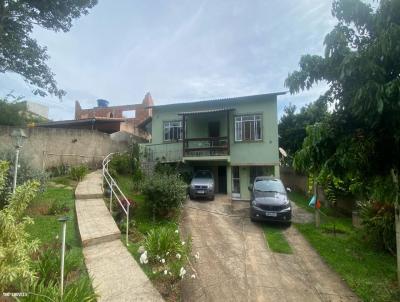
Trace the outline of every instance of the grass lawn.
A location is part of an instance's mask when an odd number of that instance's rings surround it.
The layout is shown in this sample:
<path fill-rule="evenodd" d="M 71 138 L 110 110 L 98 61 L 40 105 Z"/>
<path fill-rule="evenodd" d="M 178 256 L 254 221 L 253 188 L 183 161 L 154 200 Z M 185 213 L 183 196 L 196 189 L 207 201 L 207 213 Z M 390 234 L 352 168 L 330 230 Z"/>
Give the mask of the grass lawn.
<path fill-rule="evenodd" d="M 292 191 L 293 192 L 288 192 L 288 196 L 290 200 L 296 203 L 296 205 L 304 209 L 309 212 L 313 213 L 314 211 L 314 209 L 308 205 L 309 203 L 309 199 L 307 199 L 304 195 L 304 194 L 298 192 Z"/>
<path fill-rule="evenodd" d="M 34 220 L 34 224 L 30 225 L 27 230 L 32 237 L 40 240 L 40 250 L 52 249 L 57 257 L 60 255 L 61 235 L 61 224 L 57 219 L 63 216 L 68 216 L 71 220 L 67 222 L 66 245 L 66 268 L 71 262 L 71 271 L 66 273 L 65 279 L 67 285 L 71 282 L 78 282 L 88 278 L 84 260 L 75 211 L 74 190 L 76 183 L 66 177 L 58 177 L 50 180 L 44 192 L 39 193 L 32 202 L 27 210 L 27 214 Z M 52 274 L 59 269 L 59 260 L 54 260 L 52 265 L 47 268 L 46 274 Z M 89 286 L 88 290 L 93 293 L 93 289 Z M 58 276 L 54 281 L 58 282 Z"/>
<path fill-rule="evenodd" d="M 74 204 L 74 194 L 73 189 L 62 187 L 55 187 L 51 184 L 49 184 L 44 192 L 40 193 L 31 204 L 28 210 L 28 214 L 33 218 L 35 223 L 29 226 L 28 232 L 34 237 L 37 238 L 44 244 L 49 243 L 59 236 L 61 231 L 61 225 L 56 219 L 62 216 L 67 216 L 71 219 L 67 224 L 67 229 L 66 244 L 72 248 L 81 248 L 77 227 Z M 53 202 L 59 202 L 66 206 L 67 211 L 58 215 L 48 215 L 47 213 Z M 64 182 L 65 182 L 65 178 L 59 178 Z M 53 182 L 57 182 L 57 179 L 52 179 Z"/>
<path fill-rule="evenodd" d="M 340 274 L 354 292 L 364 301 L 400 301 L 400 291 L 397 286 L 396 271 L 396 258 L 385 252 L 376 250 L 372 247 L 366 244 L 363 238 L 362 232 L 353 228 L 351 218 L 347 217 L 337 217 L 330 216 L 326 217 L 322 217 L 322 226 L 317 230 L 313 224 L 294 224 L 298 229 L 331 268 Z M 304 205 L 305 197 L 301 202 L 301 194 L 293 194 L 300 202 L 299 206 Z"/>
<path fill-rule="evenodd" d="M 292 250 L 283 233 L 283 228 L 280 226 L 269 225 L 265 225 L 263 226 L 265 237 L 267 242 L 267 246 L 274 252 L 280 253 L 291 254 Z"/>

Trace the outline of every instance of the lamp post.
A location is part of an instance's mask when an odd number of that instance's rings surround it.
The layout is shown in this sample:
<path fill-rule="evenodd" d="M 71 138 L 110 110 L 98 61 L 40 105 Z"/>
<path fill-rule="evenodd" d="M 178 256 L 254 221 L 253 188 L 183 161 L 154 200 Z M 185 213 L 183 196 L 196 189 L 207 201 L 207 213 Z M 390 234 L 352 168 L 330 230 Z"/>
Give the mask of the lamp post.
<path fill-rule="evenodd" d="M 64 280 L 64 266 L 65 250 L 66 230 L 66 224 L 69 219 L 70 218 L 66 216 L 58 218 L 60 219 L 57 220 L 62 223 L 62 237 L 61 256 L 61 276 L 60 289 L 60 293 L 61 297 L 63 296 Z"/>
<path fill-rule="evenodd" d="M 20 148 L 22 147 L 24 140 L 28 137 L 22 129 L 14 129 L 10 135 L 12 137 L 14 146 L 16 151 L 15 156 L 14 170 L 13 187 L 13 193 L 15 193 L 17 178 L 18 167 L 19 155 Z"/>

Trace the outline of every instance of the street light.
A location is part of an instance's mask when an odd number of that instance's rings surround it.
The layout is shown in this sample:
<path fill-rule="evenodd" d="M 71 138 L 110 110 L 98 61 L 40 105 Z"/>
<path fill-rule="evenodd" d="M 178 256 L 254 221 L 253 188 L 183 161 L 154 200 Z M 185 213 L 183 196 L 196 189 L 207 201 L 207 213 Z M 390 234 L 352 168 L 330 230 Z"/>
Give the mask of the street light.
<path fill-rule="evenodd" d="M 63 296 L 64 278 L 64 266 L 65 250 L 66 230 L 66 224 L 67 222 L 70 218 L 66 216 L 58 218 L 58 221 L 62 223 L 62 237 L 61 256 L 61 276 L 60 291 L 61 297 Z"/>
<path fill-rule="evenodd" d="M 16 151 L 15 157 L 14 170 L 13 189 L 13 193 L 15 193 L 17 178 L 18 165 L 19 155 L 20 148 L 21 148 L 27 136 L 23 130 L 21 129 L 14 129 L 10 135 L 12 137 L 14 146 Z"/>

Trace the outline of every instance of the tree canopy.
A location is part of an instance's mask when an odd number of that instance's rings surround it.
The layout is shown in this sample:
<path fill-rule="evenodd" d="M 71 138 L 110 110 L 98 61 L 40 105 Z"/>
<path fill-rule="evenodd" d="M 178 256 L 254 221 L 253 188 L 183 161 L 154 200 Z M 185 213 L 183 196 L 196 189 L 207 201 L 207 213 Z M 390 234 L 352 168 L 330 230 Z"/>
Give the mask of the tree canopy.
<path fill-rule="evenodd" d="M 290 74 L 284 83 L 293 94 L 305 89 L 309 89 L 318 82 L 325 81 L 329 87 L 323 97 L 335 107 L 331 115 L 322 121 L 307 128 L 307 135 L 302 148 L 295 157 L 295 164 L 297 168 L 318 173 L 321 178 L 325 175 L 333 175 L 348 183 L 348 188 L 356 193 L 370 196 L 378 194 L 379 198 L 393 201 L 393 196 L 384 184 L 398 174 L 400 166 L 400 38 L 400 0 L 381 0 L 376 9 L 359 0 L 334 0 L 332 10 L 333 15 L 339 22 L 324 39 L 325 51 L 324 56 L 312 55 L 303 55 L 300 61 L 300 69 Z M 378 193 L 385 189 L 385 194 Z"/>
<path fill-rule="evenodd" d="M 66 32 L 71 28 L 73 20 L 88 13 L 89 9 L 97 4 L 97 0 L 68 0 L 56 1 L 34 0 L 0 0 L 0 73 L 13 72 L 19 74 L 31 85 L 35 87 L 34 93 L 43 96 L 50 94 L 57 96 L 60 98 L 66 93 L 58 88 L 53 74 L 45 62 L 48 60 L 47 48 L 39 45 L 36 40 L 30 36 L 35 25 L 46 29 Z"/>
<path fill-rule="evenodd" d="M 328 113 L 326 101 L 322 97 L 316 101 L 303 107 L 296 113 L 297 106 L 290 104 L 284 108 L 284 113 L 280 120 L 278 127 L 279 137 L 279 145 L 288 153 L 289 157 L 293 157 L 296 152 L 301 149 L 303 141 L 306 136 L 306 127 L 322 120 L 323 120 Z"/>

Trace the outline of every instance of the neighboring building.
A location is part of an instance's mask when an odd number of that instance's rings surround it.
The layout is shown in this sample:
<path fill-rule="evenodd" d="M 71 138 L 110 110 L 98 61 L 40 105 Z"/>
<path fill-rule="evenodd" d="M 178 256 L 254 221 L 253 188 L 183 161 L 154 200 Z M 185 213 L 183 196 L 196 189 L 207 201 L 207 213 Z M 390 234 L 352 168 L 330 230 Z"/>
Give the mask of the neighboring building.
<path fill-rule="evenodd" d="M 272 93 L 259 95 L 186 103 L 152 106 L 152 117 L 150 121 L 152 130 L 152 143 L 142 145 L 144 166 L 151 167 L 155 162 L 170 163 L 184 162 L 192 170 L 208 168 L 214 173 L 216 192 L 229 194 L 235 199 L 249 200 L 250 196 L 248 186 L 258 175 L 272 175 L 279 176 L 278 128 L 277 123 L 277 96 L 285 93 Z"/>
<path fill-rule="evenodd" d="M 49 110 L 48 106 L 43 105 L 29 101 L 22 101 L 24 102 L 20 102 L 25 105 L 24 106 L 25 112 L 28 118 L 32 119 L 36 119 L 45 121 L 48 120 L 48 116 Z"/>
<path fill-rule="evenodd" d="M 151 137 L 144 127 L 140 125 L 152 117 L 152 109 L 148 107 L 155 105 L 150 93 L 147 93 L 144 98 L 141 104 L 137 104 L 117 106 L 108 106 L 108 101 L 99 99 L 97 100 L 98 106 L 90 109 L 82 109 L 78 100 L 75 103 L 75 120 L 67 120 L 50 122 L 37 125 L 39 127 L 78 129 L 89 129 L 112 134 L 121 132 L 121 135 L 114 135 L 114 137 L 125 138 L 127 137 L 126 132 L 129 137 L 134 137 L 134 140 L 138 142 L 148 141 Z"/>

